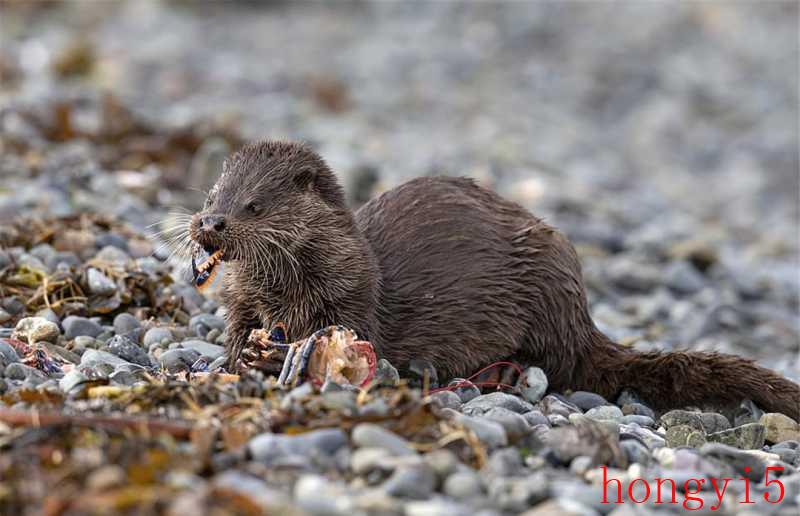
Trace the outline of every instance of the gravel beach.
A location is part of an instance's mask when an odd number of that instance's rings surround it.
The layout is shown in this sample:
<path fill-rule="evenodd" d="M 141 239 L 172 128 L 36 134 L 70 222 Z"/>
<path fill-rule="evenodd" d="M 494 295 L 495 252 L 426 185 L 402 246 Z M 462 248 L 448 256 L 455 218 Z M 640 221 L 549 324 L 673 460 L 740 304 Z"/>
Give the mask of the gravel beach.
<path fill-rule="evenodd" d="M 368 391 L 329 382 L 283 389 L 257 371 L 237 376 L 224 373 L 225 306 L 191 286 L 188 256 L 172 240 L 219 175 L 223 158 L 246 141 L 268 137 L 309 141 L 339 175 L 354 206 L 412 177 L 437 174 L 470 176 L 523 205 L 569 235 L 581 258 L 593 315 L 600 329 L 618 342 L 642 350 L 714 350 L 741 355 L 800 381 L 800 208 L 798 3 L 742 3 L 455 3 L 132 2 L 6 3 L 0 17 L 0 514 L 181 514 L 614 515 L 675 513 L 796 515 L 800 501 L 800 424 L 745 401 L 735 408 L 684 407 L 658 414 L 629 391 L 609 401 L 591 392 L 552 392 L 541 369 L 528 368 L 517 390 L 495 391 L 401 379 L 387 361 L 378 363 L 378 381 Z M 656 478 L 672 478 L 678 487 L 677 504 L 655 502 Z M 732 479 L 723 496 L 711 480 Z"/>

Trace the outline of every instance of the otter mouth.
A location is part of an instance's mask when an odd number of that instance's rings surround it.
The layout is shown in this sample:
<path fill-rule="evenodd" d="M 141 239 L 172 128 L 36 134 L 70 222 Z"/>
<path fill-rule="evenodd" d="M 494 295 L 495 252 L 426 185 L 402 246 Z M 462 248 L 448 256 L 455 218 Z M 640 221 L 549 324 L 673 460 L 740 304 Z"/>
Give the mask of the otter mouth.
<path fill-rule="evenodd" d="M 201 291 L 208 287 L 213 281 L 218 272 L 219 266 L 223 260 L 225 254 L 223 250 L 214 246 L 208 245 L 201 246 L 197 245 L 194 250 L 191 261 L 193 281 L 194 285 Z"/>

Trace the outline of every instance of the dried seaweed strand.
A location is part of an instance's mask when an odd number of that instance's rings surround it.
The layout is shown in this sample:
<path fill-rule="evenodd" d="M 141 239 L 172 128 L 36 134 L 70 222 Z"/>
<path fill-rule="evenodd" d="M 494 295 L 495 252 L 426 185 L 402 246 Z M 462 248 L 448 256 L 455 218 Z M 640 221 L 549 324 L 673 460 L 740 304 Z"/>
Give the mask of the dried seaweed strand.
<path fill-rule="evenodd" d="M 185 439 L 189 438 L 192 426 L 184 423 L 154 419 L 136 418 L 123 416 L 118 417 L 87 415 L 68 415 L 51 412 L 42 412 L 0 408 L 0 422 L 15 426 L 31 426 L 36 427 L 66 425 L 95 428 L 115 431 L 134 430 L 142 431 L 150 434 L 155 433 L 166 433 L 176 438 Z"/>

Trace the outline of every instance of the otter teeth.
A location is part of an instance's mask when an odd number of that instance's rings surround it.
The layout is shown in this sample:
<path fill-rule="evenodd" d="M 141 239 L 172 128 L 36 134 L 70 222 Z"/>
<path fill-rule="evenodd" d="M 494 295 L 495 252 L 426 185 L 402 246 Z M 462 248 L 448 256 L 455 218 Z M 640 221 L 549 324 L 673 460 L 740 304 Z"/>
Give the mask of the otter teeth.
<path fill-rule="evenodd" d="M 216 274 L 216 267 L 221 261 L 224 255 L 224 251 L 218 249 L 205 259 L 201 263 L 197 264 L 195 256 L 192 256 L 192 266 L 193 280 L 196 287 L 202 290 L 210 284 Z"/>

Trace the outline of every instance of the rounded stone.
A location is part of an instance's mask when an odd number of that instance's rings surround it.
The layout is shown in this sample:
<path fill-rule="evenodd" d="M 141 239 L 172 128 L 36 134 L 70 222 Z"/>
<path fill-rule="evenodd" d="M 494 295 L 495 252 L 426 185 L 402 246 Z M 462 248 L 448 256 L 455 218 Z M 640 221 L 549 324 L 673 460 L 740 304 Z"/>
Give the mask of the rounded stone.
<path fill-rule="evenodd" d="M 60 334 L 60 330 L 57 324 L 42 317 L 27 317 L 20 320 L 15 327 L 14 333 L 17 337 L 29 343 L 34 343 L 40 341 L 55 342 Z"/>
<path fill-rule="evenodd" d="M 352 430 L 352 439 L 355 445 L 359 447 L 374 447 L 386 449 L 393 454 L 398 456 L 407 455 L 414 455 L 416 452 L 405 439 L 390 431 L 378 425 L 370 423 L 360 423 Z"/>
<path fill-rule="evenodd" d="M 76 337 L 81 336 L 97 337 L 103 332 L 103 328 L 96 322 L 84 317 L 74 316 L 68 316 L 62 321 L 65 337 L 70 340 Z"/>

